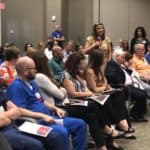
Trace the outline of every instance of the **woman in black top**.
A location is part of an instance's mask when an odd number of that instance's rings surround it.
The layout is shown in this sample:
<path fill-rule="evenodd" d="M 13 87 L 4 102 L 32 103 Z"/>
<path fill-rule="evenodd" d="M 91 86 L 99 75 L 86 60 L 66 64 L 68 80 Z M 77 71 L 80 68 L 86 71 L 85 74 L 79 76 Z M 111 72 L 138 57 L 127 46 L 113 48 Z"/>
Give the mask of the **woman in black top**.
<path fill-rule="evenodd" d="M 130 53 L 133 54 L 134 52 L 134 45 L 137 43 L 141 43 L 145 45 L 145 50 L 146 50 L 145 54 L 147 51 L 147 47 L 148 41 L 145 29 L 143 28 L 145 27 L 139 26 L 135 29 L 134 36 L 131 41 L 130 46 Z"/>

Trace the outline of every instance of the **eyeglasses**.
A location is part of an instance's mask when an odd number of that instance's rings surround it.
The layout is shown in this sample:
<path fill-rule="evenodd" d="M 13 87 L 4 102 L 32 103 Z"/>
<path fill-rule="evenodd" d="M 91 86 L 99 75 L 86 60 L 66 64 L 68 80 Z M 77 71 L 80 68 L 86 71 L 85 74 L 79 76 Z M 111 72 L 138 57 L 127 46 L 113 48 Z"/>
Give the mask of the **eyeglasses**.
<path fill-rule="evenodd" d="M 137 50 L 141 50 L 144 51 L 146 49 L 141 48 L 137 48 Z"/>
<path fill-rule="evenodd" d="M 37 70 L 37 69 L 33 67 L 29 67 L 25 69 L 33 70 Z"/>

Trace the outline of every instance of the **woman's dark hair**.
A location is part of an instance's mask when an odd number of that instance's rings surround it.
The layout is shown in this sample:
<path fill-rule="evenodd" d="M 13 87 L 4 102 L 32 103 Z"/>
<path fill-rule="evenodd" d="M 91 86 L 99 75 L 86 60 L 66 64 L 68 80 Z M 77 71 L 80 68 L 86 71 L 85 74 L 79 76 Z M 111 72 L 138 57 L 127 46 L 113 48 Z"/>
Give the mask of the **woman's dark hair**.
<path fill-rule="evenodd" d="M 100 24 L 94 24 L 93 28 L 93 32 L 92 35 L 93 35 L 95 40 L 97 40 L 97 39 L 99 35 L 97 33 L 97 27 L 101 25 L 102 25 L 104 28 L 104 24 L 102 23 L 98 23 Z M 103 36 L 102 34 L 100 38 L 103 40 L 105 39 L 105 28 L 104 29 L 104 31 Z"/>
<path fill-rule="evenodd" d="M 129 45 L 127 40 L 123 40 L 123 50 L 128 51 L 129 51 Z"/>
<path fill-rule="evenodd" d="M 28 56 L 33 59 L 34 63 L 35 61 L 36 68 L 38 73 L 42 73 L 49 77 L 50 78 L 52 78 L 52 76 L 50 72 L 50 69 L 48 65 L 48 60 L 46 56 L 41 52 L 37 51 L 31 51 L 27 53 L 27 57 Z"/>
<path fill-rule="evenodd" d="M 92 68 L 93 69 L 96 76 L 98 76 L 100 73 L 102 76 L 102 80 L 104 80 L 104 78 L 101 68 L 104 62 L 104 55 L 102 51 L 97 49 L 93 49 L 90 54 L 89 57 L 89 61 L 88 66 Z"/>
<path fill-rule="evenodd" d="M 32 43 L 26 43 L 24 49 L 25 52 L 27 52 L 28 45 L 32 45 L 30 46 L 33 47 Z"/>
<path fill-rule="evenodd" d="M 140 31 L 141 29 L 142 34 L 142 38 L 146 38 L 147 34 L 146 36 L 146 32 L 144 28 L 145 27 L 139 26 L 135 29 L 134 36 L 134 38 L 138 38 L 138 34 L 137 34 L 139 29 Z"/>
<path fill-rule="evenodd" d="M 55 85 L 59 86 L 58 84 L 54 79 L 52 75 L 51 70 L 48 65 L 48 60 L 47 58 L 42 52 L 38 51 L 29 51 L 27 54 L 28 57 L 32 58 L 35 63 L 36 68 L 38 73 L 41 73 L 46 75 Z"/>
<path fill-rule="evenodd" d="M 53 50 L 52 49 L 54 45 L 54 41 L 52 40 L 48 42 L 47 41 L 47 46 L 49 50 Z"/>
<path fill-rule="evenodd" d="M 126 62 L 130 61 L 133 57 L 133 55 L 128 52 L 126 52 L 124 56 L 124 58 Z"/>
<path fill-rule="evenodd" d="M 6 61 L 10 61 L 14 59 L 17 59 L 18 58 L 20 54 L 20 50 L 18 48 L 11 46 L 13 47 L 6 48 L 4 52 L 4 58 Z"/>
<path fill-rule="evenodd" d="M 4 55 L 5 48 L 2 46 L 0 46 L 0 56 Z"/>
<path fill-rule="evenodd" d="M 77 78 L 76 77 L 78 74 L 78 70 L 77 72 L 80 61 L 85 59 L 85 57 L 83 53 L 84 52 L 78 51 L 73 53 L 68 57 L 67 61 L 66 59 L 65 68 L 68 73 L 69 71 L 69 73 L 73 78 Z"/>

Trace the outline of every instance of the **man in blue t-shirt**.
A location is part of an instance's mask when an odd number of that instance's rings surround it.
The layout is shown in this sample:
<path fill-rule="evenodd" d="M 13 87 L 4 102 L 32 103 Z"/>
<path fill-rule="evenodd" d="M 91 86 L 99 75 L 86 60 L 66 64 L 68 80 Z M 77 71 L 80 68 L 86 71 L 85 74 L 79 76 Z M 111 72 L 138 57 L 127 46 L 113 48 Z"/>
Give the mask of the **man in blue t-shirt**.
<path fill-rule="evenodd" d="M 65 150 L 69 150 L 69 134 L 71 134 L 73 145 L 74 150 L 83 150 L 85 149 L 86 141 L 86 125 L 84 121 L 80 119 L 65 117 L 65 111 L 51 104 L 47 101 L 44 101 L 41 96 L 39 92 L 39 88 L 35 82 L 34 81 L 36 71 L 34 61 L 30 58 L 26 56 L 27 57 L 22 57 L 18 59 L 16 66 L 16 70 L 18 74 L 18 78 L 14 80 L 14 82 L 8 87 L 7 94 L 8 98 L 11 98 L 12 100 L 17 106 L 25 108 L 35 112 L 40 112 L 48 115 L 52 117 L 54 121 L 54 123 L 47 123 L 42 119 L 38 119 L 38 122 L 41 124 L 47 125 L 53 128 L 53 130 L 61 136 L 65 143 L 65 147 L 64 148 Z M 53 114 L 55 113 L 56 115 Z"/>
<path fill-rule="evenodd" d="M 54 30 L 51 34 L 52 39 L 55 41 L 57 41 L 59 46 L 62 47 L 63 47 L 64 36 L 62 31 L 61 30 L 61 25 L 58 25 L 58 23 L 55 27 L 55 32 Z"/>
<path fill-rule="evenodd" d="M 22 116 L 38 118 L 42 118 L 47 122 L 51 122 L 52 120 L 52 118 L 47 115 L 45 115 L 41 113 L 32 112 L 23 108 L 20 108 L 18 107 L 9 100 L 8 101 L 2 90 L 0 90 L 0 133 L 4 135 L 10 144 L 13 149 L 14 150 L 44 150 L 42 149 L 49 150 L 65 150 L 65 148 L 63 149 L 62 147 L 66 146 L 65 145 L 61 138 L 58 134 L 54 132 L 50 132 L 47 136 L 48 137 L 42 137 L 30 135 L 25 134 L 20 132 L 14 125 L 14 121 L 18 119 Z M 9 150 L 10 149 L 9 145 L 5 145 L 5 150 Z M 0 150 L 2 147 L 1 145 L 1 147 Z"/>

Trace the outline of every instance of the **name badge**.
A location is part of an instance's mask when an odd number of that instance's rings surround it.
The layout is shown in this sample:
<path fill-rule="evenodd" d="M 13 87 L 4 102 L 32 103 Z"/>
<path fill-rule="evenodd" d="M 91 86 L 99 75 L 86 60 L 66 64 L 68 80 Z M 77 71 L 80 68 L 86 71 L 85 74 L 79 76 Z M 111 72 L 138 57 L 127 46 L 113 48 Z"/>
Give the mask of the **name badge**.
<path fill-rule="evenodd" d="M 36 92 L 38 93 L 35 93 L 35 96 L 39 102 L 43 102 L 43 100 L 40 94 L 40 93 Z"/>

